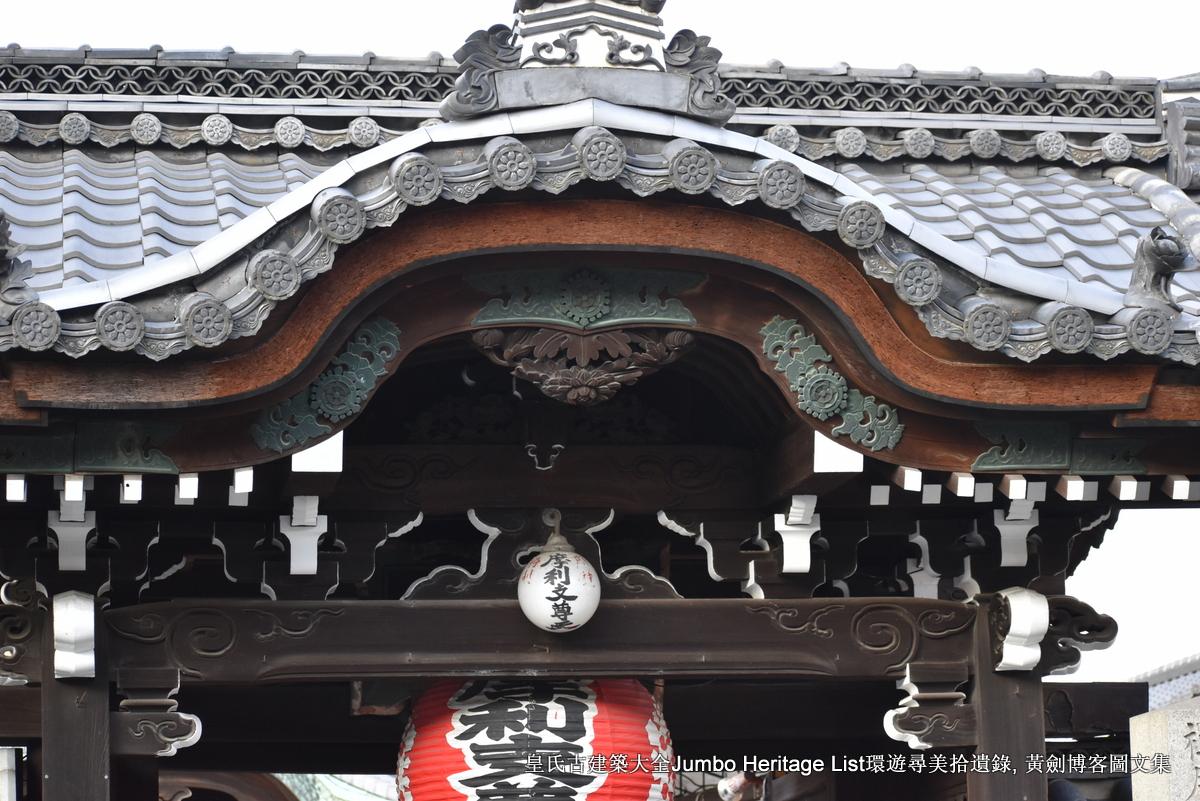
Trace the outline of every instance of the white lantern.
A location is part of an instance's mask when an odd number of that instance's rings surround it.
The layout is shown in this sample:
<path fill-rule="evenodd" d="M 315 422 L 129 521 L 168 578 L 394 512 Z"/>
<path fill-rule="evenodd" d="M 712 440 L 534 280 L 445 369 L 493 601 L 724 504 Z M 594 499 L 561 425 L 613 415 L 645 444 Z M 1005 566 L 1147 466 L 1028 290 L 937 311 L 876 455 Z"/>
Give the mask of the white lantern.
<path fill-rule="evenodd" d="M 557 531 L 538 554 L 533 556 L 522 572 L 518 582 L 518 602 L 525 616 L 537 627 L 552 633 L 561 633 L 576 630 L 590 620 L 598 607 L 601 589 L 597 571 L 587 559 L 576 552 Z"/>

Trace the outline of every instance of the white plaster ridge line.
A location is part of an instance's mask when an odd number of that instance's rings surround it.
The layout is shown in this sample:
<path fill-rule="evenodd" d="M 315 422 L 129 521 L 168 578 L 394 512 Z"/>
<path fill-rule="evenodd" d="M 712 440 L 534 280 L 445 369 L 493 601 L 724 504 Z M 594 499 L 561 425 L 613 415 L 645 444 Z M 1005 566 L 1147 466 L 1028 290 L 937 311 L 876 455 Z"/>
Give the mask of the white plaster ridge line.
<path fill-rule="evenodd" d="M 583 128 L 591 125 L 649 135 L 691 139 L 698 143 L 787 162 L 798 167 L 805 176 L 844 196 L 866 201 L 879 208 L 890 227 L 966 271 L 993 284 L 1046 299 L 1073 303 L 1097 313 L 1112 314 L 1123 308 L 1122 294 L 1108 287 L 1062 285 L 1044 269 L 1027 267 L 986 257 L 955 242 L 916 220 L 894 200 L 877 196 L 848 177 L 758 138 L 681 116 L 614 104 L 606 101 L 586 99 L 563 105 L 500 113 L 481 118 L 420 127 L 397 138 L 350 157 L 201 244 L 167 258 L 129 270 L 124 275 L 100 283 L 85 295 L 75 286 L 44 292 L 41 301 L 60 311 L 130 298 L 215 269 L 243 248 L 312 203 L 320 191 L 343 186 L 357 174 L 429 145 Z M 1200 249 L 1200 221 L 1193 242 L 1193 248 Z"/>

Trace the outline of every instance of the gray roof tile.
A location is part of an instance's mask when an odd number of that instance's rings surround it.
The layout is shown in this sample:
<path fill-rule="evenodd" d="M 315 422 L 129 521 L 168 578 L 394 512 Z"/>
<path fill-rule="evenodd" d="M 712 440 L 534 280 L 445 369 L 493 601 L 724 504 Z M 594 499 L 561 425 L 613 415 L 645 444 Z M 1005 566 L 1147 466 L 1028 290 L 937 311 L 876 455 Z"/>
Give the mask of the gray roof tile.
<path fill-rule="evenodd" d="M 1036 175 L 1011 175 L 992 165 L 972 174 L 945 175 L 927 165 L 911 165 L 904 174 L 874 174 L 855 164 L 843 165 L 839 170 L 874 194 L 896 199 L 912 216 L 963 245 L 995 260 L 998 264 L 1040 268 L 1046 277 L 1074 282 L 1098 283 L 1122 292 L 1128 287 L 1138 241 L 1155 226 L 1168 224 L 1166 218 L 1132 190 L 1109 179 L 1085 180 L 1058 168 L 1048 168 Z M 1181 273 L 1176 276 L 1177 296 L 1190 307 L 1200 307 L 1200 273 Z"/>
<path fill-rule="evenodd" d="M 70 148 L 57 158 L 47 158 L 49 151 L 36 154 L 44 160 L 27 160 L 9 152 L 0 152 L 0 207 L 11 222 L 14 240 L 24 245 L 35 274 L 29 284 L 38 291 L 111 278 L 116 272 L 148 263 L 200 244 L 324 170 L 293 153 L 280 156 L 248 155 L 238 158 L 219 152 L 200 157 L 176 152 L 125 151 L 123 156 L 108 150 L 104 161 Z"/>

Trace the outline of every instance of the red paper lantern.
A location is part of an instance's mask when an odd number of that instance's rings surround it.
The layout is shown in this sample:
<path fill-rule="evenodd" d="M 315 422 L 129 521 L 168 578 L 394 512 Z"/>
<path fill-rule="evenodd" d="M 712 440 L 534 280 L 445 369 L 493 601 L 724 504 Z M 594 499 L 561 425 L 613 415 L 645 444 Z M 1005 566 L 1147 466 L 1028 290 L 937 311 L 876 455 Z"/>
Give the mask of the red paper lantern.
<path fill-rule="evenodd" d="M 416 701 L 399 757 L 398 782 L 400 801 L 673 801 L 673 750 L 658 703 L 638 681 L 626 679 L 584 680 L 513 680 L 446 681 L 435 684 Z"/>

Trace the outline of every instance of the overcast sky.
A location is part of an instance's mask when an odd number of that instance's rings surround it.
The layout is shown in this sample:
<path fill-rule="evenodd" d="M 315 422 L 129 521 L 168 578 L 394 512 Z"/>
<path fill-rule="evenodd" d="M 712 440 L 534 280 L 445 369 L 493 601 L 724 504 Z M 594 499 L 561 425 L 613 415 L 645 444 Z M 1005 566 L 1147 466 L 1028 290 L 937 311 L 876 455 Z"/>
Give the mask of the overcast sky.
<path fill-rule="evenodd" d="M 687 26 L 711 37 L 730 63 L 762 63 L 775 58 L 791 66 L 829 66 L 843 61 L 858 67 L 891 68 L 907 62 L 923 69 L 955 70 L 972 65 L 991 72 L 1024 72 L 1036 67 L 1055 74 L 1089 75 L 1102 69 L 1118 76 L 1171 77 L 1200 71 L 1200 51 L 1183 31 L 1200 31 L 1200 0 L 1159 0 L 1155 3 L 966 3 L 961 0 L 803 2 L 799 0 L 670 0 L 663 14 L 669 33 Z M 423 56 L 435 50 L 449 57 L 472 29 L 511 20 L 511 0 L 442 0 L 420 3 L 410 0 L 331 2 L 252 0 L 167 3 L 156 0 L 21 2 L 4 2 L 2 35 L 26 47 L 145 47 L 155 44 L 171 49 L 219 49 L 228 45 L 242 52 L 292 52 Z M 1161 606 L 1164 593 L 1183 603 L 1196 585 L 1200 512 L 1155 512 L 1126 515 L 1103 547 L 1084 566 L 1068 591 L 1118 619 L 1122 631 L 1114 649 L 1086 654 L 1080 679 L 1120 680 L 1172 660 L 1200 653 L 1200 626 L 1171 626 L 1179 607 Z"/>
<path fill-rule="evenodd" d="M 1182 31 L 1200 27 L 1200 4 L 1193 0 L 1160 0 L 1152 4 L 1121 2 L 966 3 L 961 0 L 803 2 L 799 0 L 670 0 L 663 13 L 668 32 L 688 27 L 709 35 L 731 63 L 763 63 L 773 58 L 793 66 L 827 66 L 843 61 L 859 67 L 893 67 L 906 62 L 924 69 L 958 69 L 973 65 L 985 70 L 1024 72 L 1036 66 L 1053 73 L 1090 74 L 1101 69 L 1116 75 L 1167 77 L 1200 71 L 1200 54 Z M 227 45 L 243 52 L 363 53 L 396 56 L 423 56 L 434 50 L 450 56 L 471 30 L 511 19 L 512 0 L 439 0 L 419 3 L 409 0 L 334 2 L 247 0 L 208 0 L 202 3 L 168 3 L 155 0 L 20 2 L 4 2 L 3 34 L 26 47 L 63 46 L 124 47 L 160 45 L 170 49 L 219 49 Z"/>

